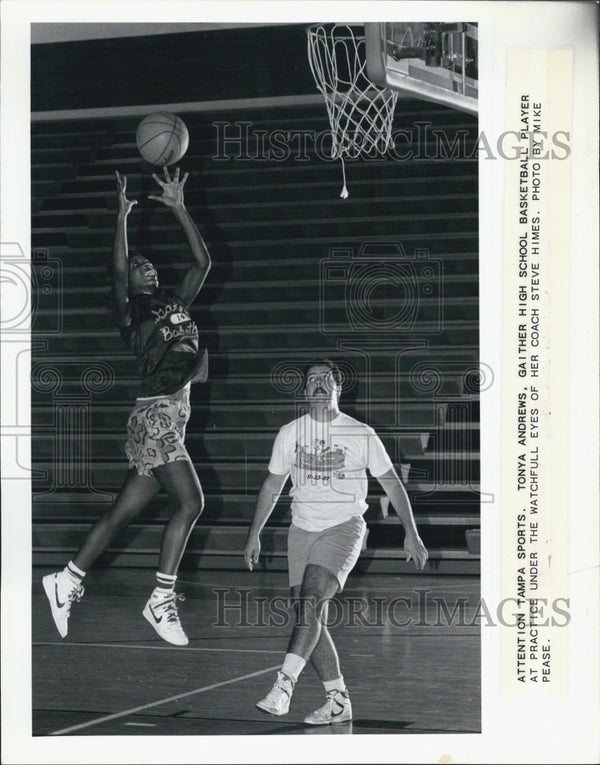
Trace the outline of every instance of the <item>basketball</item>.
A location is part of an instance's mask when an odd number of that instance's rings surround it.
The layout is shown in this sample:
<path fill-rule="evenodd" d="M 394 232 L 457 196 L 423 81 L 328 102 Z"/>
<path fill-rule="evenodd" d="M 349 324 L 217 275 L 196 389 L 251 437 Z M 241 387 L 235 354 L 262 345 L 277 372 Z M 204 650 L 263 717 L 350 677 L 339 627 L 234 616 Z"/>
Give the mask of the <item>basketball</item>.
<path fill-rule="evenodd" d="M 174 114 L 166 112 L 158 112 L 147 115 L 139 124 L 136 135 L 136 145 L 141 156 L 152 165 L 164 166 L 176 163 L 184 156 L 188 148 L 189 140 L 189 134 L 186 126 L 182 119 Z"/>

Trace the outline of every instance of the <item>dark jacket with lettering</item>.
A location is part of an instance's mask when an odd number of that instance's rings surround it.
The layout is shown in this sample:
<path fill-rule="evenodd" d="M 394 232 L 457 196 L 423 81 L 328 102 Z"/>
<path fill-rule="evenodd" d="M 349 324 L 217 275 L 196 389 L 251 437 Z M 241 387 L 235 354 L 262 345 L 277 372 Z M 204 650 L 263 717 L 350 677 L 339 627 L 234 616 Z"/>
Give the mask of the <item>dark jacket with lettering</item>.
<path fill-rule="evenodd" d="M 173 394 L 189 382 L 206 382 L 208 370 L 208 356 L 206 348 L 200 346 L 197 326 L 189 315 L 188 307 L 177 294 L 159 288 L 154 295 L 137 295 L 130 299 L 132 321 L 129 326 L 120 328 L 121 335 L 135 355 L 141 382 L 141 395 L 145 397 Z"/>

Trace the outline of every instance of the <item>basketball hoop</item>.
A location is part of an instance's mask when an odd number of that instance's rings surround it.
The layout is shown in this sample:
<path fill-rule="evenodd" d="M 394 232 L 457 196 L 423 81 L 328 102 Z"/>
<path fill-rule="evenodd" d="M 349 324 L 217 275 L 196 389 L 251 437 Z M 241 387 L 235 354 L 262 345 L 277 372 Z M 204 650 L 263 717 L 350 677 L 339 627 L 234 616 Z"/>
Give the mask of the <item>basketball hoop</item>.
<path fill-rule="evenodd" d="M 354 159 L 363 156 L 385 153 L 392 144 L 392 121 L 398 94 L 388 88 L 375 85 L 367 76 L 366 67 L 364 32 L 355 30 L 348 25 L 318 25 L 307 28 L 309 64 L 318 89 L 325 98 L 332 135 L 331 157 L 342 161 L 344 184 L 340 197 L 348 198 L 345 175 L 344 158 Z"/>

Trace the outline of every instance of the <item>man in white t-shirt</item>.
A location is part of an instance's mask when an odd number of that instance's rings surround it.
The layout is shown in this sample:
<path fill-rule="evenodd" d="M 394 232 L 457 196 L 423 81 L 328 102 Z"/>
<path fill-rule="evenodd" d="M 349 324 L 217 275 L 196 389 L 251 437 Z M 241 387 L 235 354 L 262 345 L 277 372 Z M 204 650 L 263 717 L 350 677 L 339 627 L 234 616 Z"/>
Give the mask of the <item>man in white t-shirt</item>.
<path fill-rule="evenodd" d="M 422 570 L 427 559 L 427 552 L 418 534 L 408 497 L 379 438 L 372 428 L 339 411 L 338 403 L 341 390 L 341 373 L 329 359 L 311 364 L 306 370 L 305 385 L 308 413 L 282 427 L 275 440 L 266 478 L 260 491 L 245 550 L 246 565 L 252 571 L 260 556 L 260 533 L 273 510 L 289 475 L 292 480 L 292 520 L 288 537 L 288 559 L 291 594 L 297 606 L 297 619 L 283 664 L 272 689 L 256 706 L 263 711 L 276 715 L 286 715 L 296 681 L 309 658 L 323 681 L 327 702 L 304 720 L 309 724 L 327 724 L 352 720 L 351 704 L 341 671 L 337 652 L 326 624 L 328 603 L 343 587 L 362 550 L 366 532 L 364 518 L 368 485 L 366 469 L 379 481 L 405 528 L 405 553 Z"/>

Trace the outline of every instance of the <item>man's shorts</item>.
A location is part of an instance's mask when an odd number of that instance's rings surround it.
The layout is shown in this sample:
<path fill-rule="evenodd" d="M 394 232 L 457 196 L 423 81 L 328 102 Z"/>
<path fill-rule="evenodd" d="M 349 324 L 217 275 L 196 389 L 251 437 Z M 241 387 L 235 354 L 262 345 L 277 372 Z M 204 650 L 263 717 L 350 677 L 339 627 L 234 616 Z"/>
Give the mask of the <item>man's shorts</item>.
<path fill-rule="evenodd" d="M 288 533 L 288 559 L 290 587 L 301 585 L 305 569 L 308 564 L 320 565 L 332 572 L 339 582 L 339 592 L 343 589 L 346 579 L 356 563 L 364 546 L 367 530 L 366 524 L 362 516 L 357 515 L 342 523 L 319 532 L 306 531 L 292 524 Z"/>
<path fill-rule="evenodd" d="M 135 468 L 139 475 L 151 476 L 153 469 L 171 462 L 190 459 L 184 444 L 186 425 L 190 417 L 189 388 L 185 388 L 173 395 L 142 399 L 138 399 L 130 414 L 127 426 L 128 437 L 125 446 L 130 468 Z"/>

